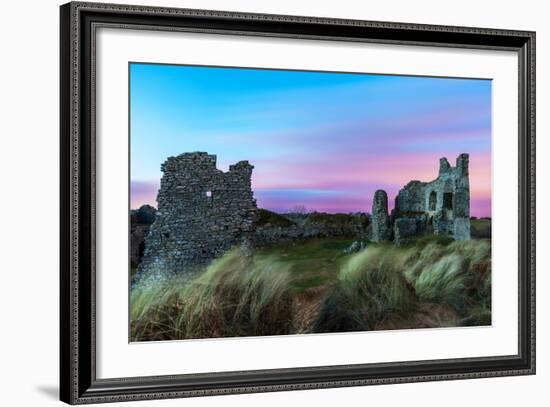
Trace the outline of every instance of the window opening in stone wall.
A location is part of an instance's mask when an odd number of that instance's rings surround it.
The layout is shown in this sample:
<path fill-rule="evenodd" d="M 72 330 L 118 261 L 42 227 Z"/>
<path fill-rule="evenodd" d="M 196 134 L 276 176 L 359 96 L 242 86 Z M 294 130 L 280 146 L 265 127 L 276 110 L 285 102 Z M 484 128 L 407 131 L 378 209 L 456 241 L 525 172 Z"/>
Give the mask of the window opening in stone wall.
<path fill-rule="evenodd" d="M 453 210 L 453 194 L 451 193 L 444 193 L 443 196 L 443 209 Z"/>
<path fill-rule="evenodd" d="M 429 210 L 431 211 L 435 211 L 436 209 L 436 204 L 437 196 L 435 191 L 433 191 L 430 193 L 429 202 Z"/>

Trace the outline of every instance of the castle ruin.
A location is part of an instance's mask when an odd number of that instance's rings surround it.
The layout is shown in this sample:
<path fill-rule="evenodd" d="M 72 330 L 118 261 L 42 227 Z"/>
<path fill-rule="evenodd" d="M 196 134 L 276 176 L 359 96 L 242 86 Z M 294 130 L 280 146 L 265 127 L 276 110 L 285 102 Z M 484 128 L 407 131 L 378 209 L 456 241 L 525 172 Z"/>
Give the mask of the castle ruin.
<path fill-rule="evenodd" d="M 241 161 L 229 167 L 229 171 L 224 172 L 216 168 L 216 155 L 210 155 L 204 152 L 193 152 L 167 158 L 160 168 L 163 174 L 157 198 L 158 208 L 155 219 L 145 240 L 145 250 L 138 271 L 138 275 L 171 272 L 181 274 L 186 274 L 220 256 L 232 246 L 246 242 L 252 226 L 257 207 L 251 187 L 251 178 L 253 167 L 246 161 Z"/>
<path fill-rule="evenodd" d="M 372 240 L 377 242 L 391 240 L 398 244 L 402 243 L 409 238 L 425 233 L 450 236 L 456 240 L 470 240 L 470 215 L 469 158 L 468 154 L 460 154 L 456 160 L 456 166 L 452 167 L 446 158 L 440 158 L 439 175 L 435 180 L 430 182 L 423 182 L 416 180 L 411 181 L 403 188 L 399 192 L 395 200 L 395 205 L 390 217 L 387 206 L 387 195 L 385 191 L 379 189 L 374 195 L 372 211 Z"/>
<path fill-rule="evenodd" d="M 198 270 L 236 245 L 252 247 L 265 241 L 273 242 L 282 240 L 284 236 L 294 239 L 316 236 L 342 235 L 346 231 L 323 228 L 314 225 L 313 231 L 287 220 L 289 227 L 271 226 L 259 227 L 254 223 L 259 212 L 251 188 L 252 165 L 247 161 L 242 161 L 230 166 L 226 173 L 216 168 L 216 156 L 201 151 L 168 158 L 160 167 L 163 174 L 157 198 L 158 209 L 143 243 L 136 248 L 145 247 L 138 267 L 136 278 L 142 275 L 153 276 L 171 273 L 186 275 Z M 439 176 L 432 182 L 411 181 L 398 192 L 392 212 L 388 214 L 388 196 L 384 190 L 375 191 L 373 200 L 370 230 L 370 239 L 377 242 L 390 241 L 400 244 L 416 236 L 427 233 L 449 236 L 457 240 L 470 240 L 470 226 L 469 158 L 468 154 L 460 154 L 453 168 L 445 158 L 440 158 Z M 353 234 L 362 235 L 361 230 L 353 230 Z"/>

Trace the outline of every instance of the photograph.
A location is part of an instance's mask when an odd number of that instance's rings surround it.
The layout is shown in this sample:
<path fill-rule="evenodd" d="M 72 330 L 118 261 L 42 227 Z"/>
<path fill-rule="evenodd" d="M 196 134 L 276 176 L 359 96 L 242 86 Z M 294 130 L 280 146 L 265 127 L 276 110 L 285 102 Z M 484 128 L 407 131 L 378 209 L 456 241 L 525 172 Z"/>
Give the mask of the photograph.
<path fill-rule="evenodd" d="M 42 148 L 20 137 L 31 165 L 41 159 L 58 164 L 59 201 L 43 200 L 50 175 L 23 164 L 19 150 L 8 149 L 14 160 L 7 173 L 30 197 L 12 202 L 9 213 L 19 233 L 6 235 L 25 244 L 11 270 L 21 269 L 21 259 L 36 258 L 34 268 L 42 277 L 44 255 L 30 256 L 29 228 L 22 227 L 20 213 L 50 214 L 49 204 L 59 205 L 59 251 L 37 245 L 59 262 L 57 332 L 59 400 L 72 405 L 117 402 L 181 403 L 181 398 L 233 395 L 220 402 L 255 405 L 328 405 L 357 398 L 377 404 L 415 400 L 464 406 L 474 398 L 490 404 L 523 405 L 527 394 L 536 395 L 546 377 L 537 377 L 537 307 L 546 308 L 536 294 L 536 170 L 536 63 L 547 24 L 531 7 L 461 5 L 450 14 L 434 4 L 369 5 L 280 1 L 255 7 L 191 1 L 187 4 L 113 4 L 100 1 L 59 4 L 59 30 L 42 30 L 58 36 L 58 53 L 44 45 L 43 52 L 55 57 L 55 81 L 31 63 L 4 64 L 59 91 L 58 115 L 48 101 L 37 111 L 59 128 L 58 163 L 53 158 L 44 120 L 16 119 L 13 134 L 30 129 Z M 51 346 L 36 348 L 34 334 L 13 336 L 27 348 L 49 357 Z M 37 285 L 41 295 L 53 296 L 50 276 Z M 22 182 L 16 170 L 27 171 L 35 183 Z M 50 100 L 52 95 L 37 88 L 32 97 Z M 26 297 L 15 289 L 10 309 Z M 33 312 L 11 312 L 20 322 Z M 8 287 L 28 287 L 25 281 Z"/>
<path fill-rule="evenodd" d="M 230 66 L 182 65 L 132 61 L 128 63 L 129 224 L 128 283 L 129 296 L 129 342 L 137 342 L 284 335 L 492 326 L 491 242 L 492 190 L 492 79 L 401 75 L 378 73 L 291 70 Z"/>

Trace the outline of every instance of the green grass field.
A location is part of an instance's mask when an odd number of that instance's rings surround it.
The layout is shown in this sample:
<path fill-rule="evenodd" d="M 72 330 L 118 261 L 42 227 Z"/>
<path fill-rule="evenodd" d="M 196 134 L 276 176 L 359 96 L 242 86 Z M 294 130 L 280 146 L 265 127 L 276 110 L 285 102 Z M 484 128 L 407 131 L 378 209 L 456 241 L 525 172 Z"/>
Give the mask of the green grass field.
<path fill-rule="evenodd" d="M 390 243 L 368 244 L 367 248 L 353 254 L 345 254 L 344 250 L 354 239 L 314 239 L 257 250 L 252 256 L 247 256 L 237 248 L 230 251 L 191 279 L 175 277 L 154 286 L 135 286 L 131 293 L 131 337 L 133 341 L 164 340 L 213 337 L 275 335 L 299 333 L 333 332 L 473 325 L 489 325 L 491 321 L 491 255 L 490 240 L 478 239 L 461 242 L 429 235 L 399 248 Z"/>
<path fill-rule="evenodd" d="M 294 292 L 298 293 L 308 289 L 324 285 L 336 279 L 338 271 L 348 255 L 344 254 L 344 249 L 351 245 L 354 239 L 331 239 L 328 238 L 324 239 L 311 239 L 298 243 L 290 243 L 264 249 L 258 250 L 255 255 L 258 259 L 272 258 L 275 257 L 283 265 L 288 267 L 291 279 L 291 286 Z"/>

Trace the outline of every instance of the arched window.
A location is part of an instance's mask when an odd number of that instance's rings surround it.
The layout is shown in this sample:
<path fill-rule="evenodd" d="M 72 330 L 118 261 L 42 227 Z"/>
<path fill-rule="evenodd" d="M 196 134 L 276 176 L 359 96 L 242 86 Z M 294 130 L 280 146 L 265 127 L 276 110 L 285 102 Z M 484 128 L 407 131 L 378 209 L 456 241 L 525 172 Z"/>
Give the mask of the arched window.
<path fill-rule="evenodd" d="M 430 193 L 429 200 L 429 210 L 431 211 L 435 211 L 436 207 L 437 196 L 435 191 L 433 191 Z"/>

